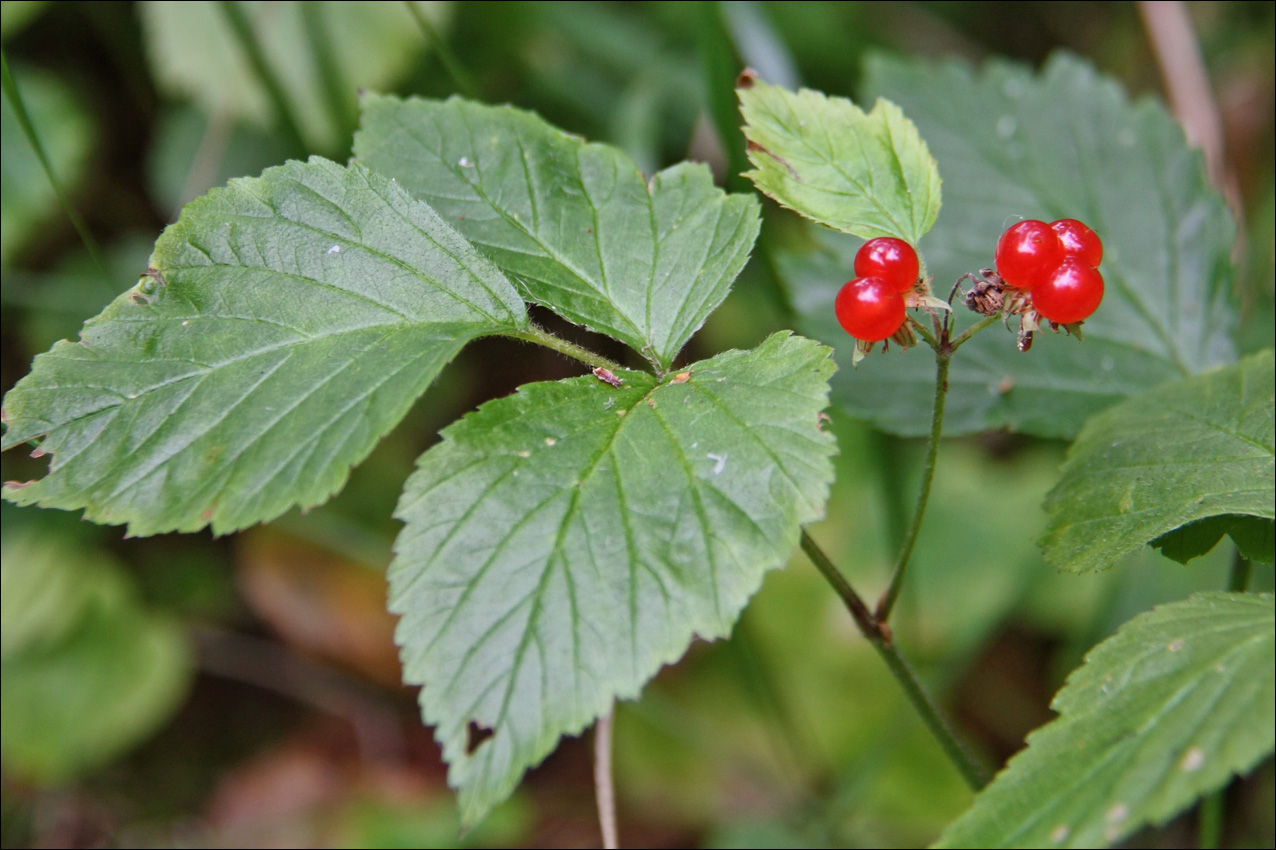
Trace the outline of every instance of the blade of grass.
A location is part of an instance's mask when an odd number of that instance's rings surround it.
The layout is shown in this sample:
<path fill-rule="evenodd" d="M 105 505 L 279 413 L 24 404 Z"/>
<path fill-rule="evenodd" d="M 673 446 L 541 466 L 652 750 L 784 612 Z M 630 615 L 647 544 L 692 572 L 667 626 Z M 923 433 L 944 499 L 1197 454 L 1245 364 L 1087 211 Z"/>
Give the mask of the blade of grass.
<path fill-rule="evenodd" d="M 10 102 L 25 137 L 35 153 L 65 213 L 75 229 L 97 268 L 104 286 L 109 286 L 110 277 L 101 253 L 100 246 L 71 202 L 55 172 L 28 114 L 16 81 L 12 75 L 7 60 L 7 54 L 0 48 L 0 82 L 4 95 Z"/>
<path fill-rule="evenodd" d="M 300 127 L 281 81 L 269 64 L 261 44 L 244 10 L 236 0 L 221 0 L 220 6 L 225 18 L 258 80 L 265 90 L 274 108 L 287 144 L 295 151 L 297 156 L 303 156 L 307 149 Z"/>

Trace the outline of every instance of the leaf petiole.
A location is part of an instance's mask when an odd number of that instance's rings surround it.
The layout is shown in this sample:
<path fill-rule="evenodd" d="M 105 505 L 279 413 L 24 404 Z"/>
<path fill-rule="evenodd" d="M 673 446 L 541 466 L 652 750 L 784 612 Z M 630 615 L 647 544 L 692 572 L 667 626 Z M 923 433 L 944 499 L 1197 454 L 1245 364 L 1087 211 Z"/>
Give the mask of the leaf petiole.
<path fill-rule="evenodd" d="M 507 337 L 535 343 L 551 349 L 595 368 L 602 368 L 613 372 L 625 368 L 620 364 L 601 356 L 588 349 L 570 342 L 534 325 L 527 330 L 513 331 L 502 334 Z"/>

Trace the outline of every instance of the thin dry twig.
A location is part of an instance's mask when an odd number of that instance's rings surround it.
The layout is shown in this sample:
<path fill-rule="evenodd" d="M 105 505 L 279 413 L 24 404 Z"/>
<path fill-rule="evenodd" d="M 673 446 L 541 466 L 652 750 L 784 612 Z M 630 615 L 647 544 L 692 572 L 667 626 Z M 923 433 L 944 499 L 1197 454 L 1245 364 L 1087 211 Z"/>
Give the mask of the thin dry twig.
<path fill-rule="evenodd" d="M 602 845 L 605 850 L 616 850 L 618 843 L 614 789 L 611 762 L 613 710 L 609 708 L 608 712 L 598 719 L 595 729 L 595 757 L 594 774 L 596 795 L 602 839 Z"/>
<path fill-rule="evenodd" d="M 1242 213 L 1235 177 L 1228 168 L 1223 120 L 1208 74 L 1187 6 L 1180 0 L 1140 0 L 1138 7 L 1159 65 L 1165 88 L 1173 110 L 1183 127 L 1189 142 L 1202 150 L 1211 181 L 1222 190 L 1239 221 Z"/>

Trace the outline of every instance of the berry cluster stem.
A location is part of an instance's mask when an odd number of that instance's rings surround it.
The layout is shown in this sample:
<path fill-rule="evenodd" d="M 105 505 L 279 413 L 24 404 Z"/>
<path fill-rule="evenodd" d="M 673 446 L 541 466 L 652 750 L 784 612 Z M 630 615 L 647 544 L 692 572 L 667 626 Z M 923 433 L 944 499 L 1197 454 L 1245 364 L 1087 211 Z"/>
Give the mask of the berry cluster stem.
<path fill-rule="evenodd" d="M 944 415 L 949 384 L 949 375 L 952 354 L 944 346 L 936 352 L 936 383 L 932 419 L 932 427 L 927 449 L 922 481 L 912 519 L 896 561 L 890 584 L 879 601 L 875 613 L 876 620 L 883 623 L 887 621 L 902 589 L 904 577 L 919 534 L 926 510 L 937 464 L 938 449 L 942 435 Z"/>
<path fill-rule="evenodd" d="M 851 586 L 842 573 L 804 529 L 801 534 L 801 546 L 803 550 L 840 597 L 858 628 L 882 658 L 912 705 L 970 787 L 977 792 L 990 781 L 989 772 L 970 754 L 925 688 L 892 638 L 890 629 L 885 622 L 873 615 L 863 600 Z"/>

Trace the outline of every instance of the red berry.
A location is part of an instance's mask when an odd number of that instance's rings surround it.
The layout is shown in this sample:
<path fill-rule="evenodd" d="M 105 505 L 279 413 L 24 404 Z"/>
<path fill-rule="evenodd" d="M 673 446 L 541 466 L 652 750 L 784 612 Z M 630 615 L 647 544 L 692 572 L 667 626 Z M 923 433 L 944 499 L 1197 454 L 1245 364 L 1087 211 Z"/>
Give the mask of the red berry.
<path fill-rule="evenodd" d="M 886 279 L 879 277 L 861 277 L 848 282 L 837 295 L 835 306 L 838 320 L 848 333 L 862 341 L 873 342 L 890 338 L 905 322 L 906 310 L 902 295 Z"/>
<path fill-rule="evenodd" d="M 1050 226 L 1038 220 L 1025 220 L 1014 225 L 1004 233 L 998 243 L 995 256 L 997 270 L 1006 283 L 1021 290 L 1030 290 L 1057 268 L 1064 256 L 1057 233 Z"/>
<path fill-rule="evenodd" d="M 916 284 L 920 271 L 920 263 L 915 249 L 904 240 L 892 237 L 878 237 L 868 241 L 858 250 L 854 264 L 855 273 L 859 277 L 879 277 L 885 279 L 900 293 L 906 292 Z"/>
<path fill-rule="evenodd" d="M 1065 324 L 1084 320 L 1093 314 L 1103 299 L 1104 283 L 1101 273 L 1077 257 L 1069 257 L 1050 275 L 1033 288 L 1032 296 L 1034 308 L 1045 318 L 1056 323 Z"/>
<path fill-rule="evenodd" d="M 1050 227 L 1054 230 L 1066 257 L 1075 257 L 1092 268 L 1096 268 L 1100 265 L 1103 255 L 1103 247 L 1099 236 L 1085 224 L 1075 219 L 1063 219 L 1051 223 Z"/>

